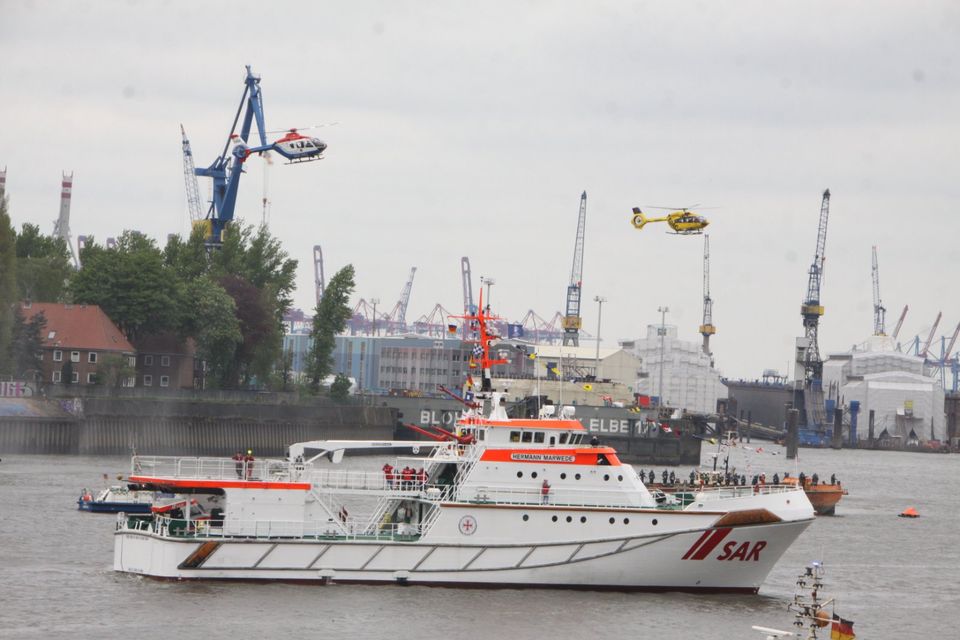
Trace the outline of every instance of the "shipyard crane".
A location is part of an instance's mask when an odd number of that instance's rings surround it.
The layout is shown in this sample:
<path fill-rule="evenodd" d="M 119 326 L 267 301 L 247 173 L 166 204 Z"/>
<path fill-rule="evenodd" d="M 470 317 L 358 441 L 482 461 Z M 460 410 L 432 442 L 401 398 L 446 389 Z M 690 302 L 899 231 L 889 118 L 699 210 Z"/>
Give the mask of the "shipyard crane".
<path fill-rule="evenodd" d="M 567 290 L 565 313 L 562 324 L 564 332 L 563 345 L 579 346 L 579 332 L 582 325 L 580 314 L 581 289 L 582 285 L 584 244 L 586 205 L 587 195 L 584 190 L 581 196 L 577 230 L 570 280 Z"/>
<path fill-rule="evenodd" d="M 825 246 L 829 213 L 830 193 L 828 188 L 823 192 L 818 229 L 815 254 L 808 273 L 808 284 L 806 296 L 801 308 L 805 337 L 798 339 L 797 357 L 798 361 L 798 375 L 802 367 L 802 376 L 797 376 L 798 384 L 802 379 L 805 416 L 805 423 L 808 427 L 824 424 L 826 418 L 823 399 L 822 380 L 823 363 L 820 355 L 818 343 L 818 331 L 819 319 L 824 313 L 824 308 L 821 302 L 821 288 L 825 259 Z"/>
<path fill-rule="evenodd" d="M 885 336 L 885 314 L 886 310 L 881 301 L 880 295 L 877 247 L 873 245 L 872 250 L 872 272 L 873 294 L 874 322 L 874 336 Z"/>
<path fill-rule="evenodd" d="M 408 279 L 403 288 L 399 299 L 389 314 L 386 316 L 389 322 L 388 328 L 393 332 L 402 331 L 405 329 L 406 321 L 405 322 L 407 308 L 411 294 L 414 278 L 417 269 L 414 265 L 411 269 Z"/>
<path fill-rule="evenodd" d="M 901 329 L 909 308 L 909 306 L 905 305 L 892 334 L 892 337 L 895 341 Z"/>
<path fill-rule="evenodd" d="M 922 348 L 917 354 L 921 357 L 926 358 L 933 339 L 942 317 L 942 311 L 939 312 L 931 329 L 927 339 Z"/>
<path fill-rule="evenodd" d="M 182 123 L 180 125 L 182 140 L 182 150 L 183 156 L 185 188 L 187 200 L 188 212 L 190 217 L 191 225 L 195 225 L 203 219 L 204 215 L 202 202 L 200 197 L 196 171 L 190 142 L 185 133 L 185 129 Z"/>
<path fill-rule="evenodd" d="M 223 230 L 234 217 L 238 189 L 244 162 L 253 154 L 275 151 L 292 163 L 306 162 L 321 159 L 327 145 L 319 139 L 301 135 L 294 129 L 290 129 L 285 136 L 271 143 L 267 142 L 260 83 L 261 78 L 252 73 L 251 66 L 247 64 L 244 90 L 226 142 L 221 153 L 209 167 L 195 169 L 195 175 L 213 179 L 213 199 L 205 219 L 207 243 L 218 246 L 222 241 Z M 255 120 L 260 144 L 256 146 L 248 146 L 251 130 Z M 237 124 L 241 124 L 237 134 Z M 240 123 L 241 112 L 244 118 Z"/>
<path fill-rule="evenodd" d="M 474 314 L 476 311 L 473 300 L 472 285 L 472 279 L 470 262 L 468 257 L 465 256 L 461 258 L 461 269 L 463 296 L 464 315 Z"/>
<path fill-rule="evenodd" d="M 320 245 L 314 245 L 313 251 L 315 290 L 316 304 L 319 305 L 325 289 L 325 284 L 322 249 Z"/>
<path fill-rule="evenodd" d="M 709 284 L 709 235 L 704 234 L 703 279 L 703 319 L 699 330 L 703 338 L 703 344 L 702 346 L 704 354 L 711 358 L 711 367 L 713 364 L 709 344 L 710 336 L 716 333 L 716 328 L 712 323 L 712 299 L 710 295 Z"/>

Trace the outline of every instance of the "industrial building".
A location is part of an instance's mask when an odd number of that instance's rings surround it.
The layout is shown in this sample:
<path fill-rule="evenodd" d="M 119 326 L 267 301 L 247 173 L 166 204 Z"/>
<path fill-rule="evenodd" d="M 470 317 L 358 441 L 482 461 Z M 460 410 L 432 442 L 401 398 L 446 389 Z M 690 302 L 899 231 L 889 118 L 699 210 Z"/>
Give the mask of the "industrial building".
<path fill-rule="evenodd" d="M 700 343 L 680 340 L 676 325 L 648 325 L 646 338 L 621 342 L 621 347 L 631 352 L 642 361 L 642 371 L 636 380 L 635 391 L 641 394 L 659 397 L 662 390 L 662 404 L 697 412 L 710 413 L 715 412 L 718 399 L 727 397 L 726 387 L 722 384 L 720 372 L 712 367 L 711 359 Z"/>
<path fill-rule="evenodd" d="M 898 440 L 903 444 L 933 440 L 943 441 L 947 438 L 944 406 L 945 394 L 940 381 L 934 378 L 921 357 L 897 351 L 891 337 L 876 335 L 847 352 L 830 355 L 824 364 L 823 375 L 824 390 L 828 397 L 838 399 L 844 407 L 852 401 L 860 401 L 860 415 L 867 416 L 873 410 L 877 437 Z M 862 428 L 858 433 L 859 440 L 867 436 Z"/>

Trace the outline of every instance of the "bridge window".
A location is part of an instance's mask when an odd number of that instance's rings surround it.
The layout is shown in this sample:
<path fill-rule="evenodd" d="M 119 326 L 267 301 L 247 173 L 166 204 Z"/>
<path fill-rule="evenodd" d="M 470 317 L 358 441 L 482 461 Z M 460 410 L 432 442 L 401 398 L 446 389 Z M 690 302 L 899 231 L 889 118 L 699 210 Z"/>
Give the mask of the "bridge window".
<path fill-rule="evenodd" d="M 534 433 L 534 442 L 537 443 L 544 443 L 545 441 L 545 433 L 541 431 L 539 431 Z"/>
<path fill-rule="evenodd" d="M 510 442 L 520 442 L 520 432 L 518 431 L 511 431 L 510 434 Z"/>
<path fill-rule="evenodd" d="M 569 434 L 565 433 L 561 433 L 559 437 L 559 443 L 562 444 L 566 444 L 568 439 Z"/>
<path fill-rule="evenodd" d="M 553 436 L 551 436 L 549 440 L 549 444 L 550 446 L 554 446 L 556 443 L 556 438 Z"/>
<path fill-rule="evenodd" d="M 523 433 L 522 431 L 522 439 L 521 437 L 522 442 L 527 443 L 533 442 L 532 441 L 533 433 L 528 431 L 524 431 Z"/>

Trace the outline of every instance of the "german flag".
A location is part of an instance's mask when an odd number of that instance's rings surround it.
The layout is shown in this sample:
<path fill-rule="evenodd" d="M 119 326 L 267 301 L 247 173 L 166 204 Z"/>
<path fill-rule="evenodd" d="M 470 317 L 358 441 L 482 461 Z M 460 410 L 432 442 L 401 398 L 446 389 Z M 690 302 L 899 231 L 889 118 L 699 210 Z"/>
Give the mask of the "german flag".
<path fill-rule="evenodd" d="M 853 622 L 842 618 L 835 613 L 833 616 L 831 631 L 831 640 L 854 640 L 856 636 L 853 629 Z"/>

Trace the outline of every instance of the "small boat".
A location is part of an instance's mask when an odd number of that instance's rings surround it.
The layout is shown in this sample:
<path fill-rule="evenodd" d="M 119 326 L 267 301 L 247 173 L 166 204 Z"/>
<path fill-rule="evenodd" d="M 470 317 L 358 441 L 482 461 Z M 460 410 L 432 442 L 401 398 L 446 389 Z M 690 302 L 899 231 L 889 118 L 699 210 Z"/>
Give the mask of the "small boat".
<path fill-rule="evenodd" d="M 906 518 L 918 518 L 919 514 L 914 507 L 909 507 L 899 514 L 899 517 Z"/>
<path fill-rule="evenodd" d="M 797 577 L 795 596 L 786 609 L 794 613 L 793 630 L 790 631 L 755 625 L 751 628 L 764 634 L 767 640 L 782 640 L 788 638 L 816 639 L 821 637 L 839 640 L 855 640 L 855 634 L 853 630 L 853 621 L 840 617 L 835 610 L 835 598 L 825 599 L 822 594 L 824 569 L 823 563 L 814 561 Z"/>
<path fill-rule="evenodd" d="M 848 495 L 848 491 L 842 487 L 840 483 L 831 484 L 821 483 L 814 484 L 810 478 L 805 478 L 803 488 L 817 515 L 835 515 L 836 505 L 844 495 Z M 795 485 L 799 483 L 797 478 L 788 477 L 783 479 L 782 483 Z"/>
<path fill-rule="evenodd" d="M 123 485 L 114 485 L 104 489 L 95 496 L 87 489 L 83 489 L 77 503 L 79 510 L 100 513 L 116 513 L 120 512 L 129 513 L 147 514 L 151 512 L 151 508 L 157 496 L 157 492 L 131 489 Z"/>

